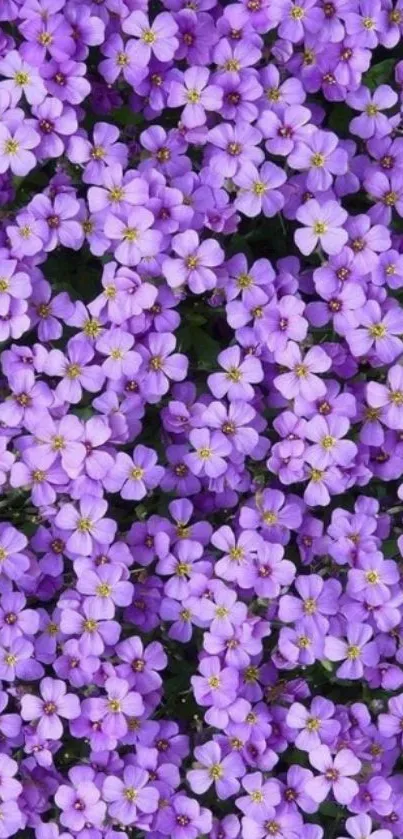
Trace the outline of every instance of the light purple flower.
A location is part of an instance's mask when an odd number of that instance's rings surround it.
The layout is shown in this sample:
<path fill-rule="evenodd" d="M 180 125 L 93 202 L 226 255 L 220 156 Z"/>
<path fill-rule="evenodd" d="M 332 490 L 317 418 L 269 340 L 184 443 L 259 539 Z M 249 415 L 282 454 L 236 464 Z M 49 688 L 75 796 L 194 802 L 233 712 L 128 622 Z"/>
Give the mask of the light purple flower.
<path fill-rule="evenodd" d="M 23 719 L 37 723 L 37 730 L 40 736 L 45 739 L 56 740 L 61 739 L 63 732 L 63 727 L 60 717 L 69 720 L 76 719 L 80 713 L 80 703 L 78 697 L 73 694 L 66 693 L 66 686 L 63 681 L 45 677 L 40 684 L 40 696 L 35 696 L 31 694 L 25 694 L 21 701 L 21 714 Z"/>

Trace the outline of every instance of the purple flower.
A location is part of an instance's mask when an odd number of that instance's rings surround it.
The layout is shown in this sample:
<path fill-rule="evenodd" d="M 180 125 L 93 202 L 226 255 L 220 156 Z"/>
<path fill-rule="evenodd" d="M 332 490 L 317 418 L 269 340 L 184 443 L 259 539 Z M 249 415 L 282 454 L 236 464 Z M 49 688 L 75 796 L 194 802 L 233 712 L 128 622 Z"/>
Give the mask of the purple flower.
<path fill-rule="evenodd" d="M 196 800 L 188 798 L 183 794 L 176 794 L 171 801 L 170 807 L 163 810 L 160 819 L 160 826 L 164 835 L 169 835 L 174 839 L 195 839 L 203 832 L 210 831 L 212 824 L 212 818 L 210 810 L 200 807 Z"/>
<path fill-rule="evenodd" d="M 216 111 L 221 108 L 223 94 L 220 86 L 208 83 L 210 73 L 206 67 L 191 67 L 183 73 L 183 79 L 179 78 L 172 81 L 169 88 L 168 107 L 184 107 L 180 118 L 185 126 L 190 129 L 206 123 L 206 110 Z"/>
<path fill-rule="evenodd" d="M 69 779 L 72 785 L 61 784 L 58 788 L 55 795 L 55 802 L 61 810 L 60 823 L 75 832 L 82 832 L 86 824 L 102 826 L 106 812 L 106 804 L 100 800 L 101 793 L 94 781 L 94 774 L 90 767 L 83 767 L 77 766 L 69 771 Z"/>
<path fill-rule="evenodd" d="M 260 131 L 242 120 L 233 126 L 229 123 L 223 123 L 210 130 L 208 138 L 211 145 L 211 166 L 221 181 L 226 177 L 231 178 L 248 162 L 258 165 L 263 162 L 263 151 L 257 147 L 261 137 Z"/>
<path fill-rule="evenodd" d="M 0 523 L 0 568 L 3 574 L 12 579 L 17 579 L 29 568 L 29 560 L 27 555 L 21 552 L 27 547 L 28 543 L 26 536 L 7 523 Z"/>
<path fill-rule="evenodd" d="M 35 156 L 32 150 L 39 144 L 40 138 L 37 132 L 30 126 L 17 121 L 15 121 L 0 125 L 0 175 L 10 169 L 14 175 L 23 176 L 27 175 L 35 166 L 36 161 Z"/>
<path fill-rule="evenodd" d="M 37 724 L 38 734 L 45 739 L 56 740 L 61 739 L 63 732 L 63 727 L 60 717 L 69 720 L 76 719 L 80 713 L 80 703 L 78 697 L 73 694 L 66 693 L 66 686 L 63 681 L 45 677 L 40 684 L 40 696 L 35 696 L 31 694 L 25 694 L 21 701 L 21 715 L 24 720 L 33 721 Z"/>
<path fill-rule="evenodd" d="M 274 380 L 274 384 L 281 394 L 288 399 L 300 395 L 309 401 L 313 401 L 325 395 L 326 389 L 324 382 L 315 374 L 325 372 L 331 365 L 331 361 L 323 349 L 316 347 L 311 348 L 303 358 L 299 346 L 293 342 L 289 341 L 285 350 L 277 353 L 277 361 L 283 366 L 289 368 L 291 372 L 278 375 Z"/>
<path fill-rule="evenodd" d="M 281 210 L 284 204 L 284 198 L 281 192 L 276 189 L 284 184 L 286 177 L 285 173 L 278 167 L 271 163 L 264 163 L 259 171 L 252 163 L 246 163 L 234 177 L 234 181 L 239 190 L 235 203 L 236 208 L 249 217 L 255 217 L 262 212 L 266 217 L 271 217 Z"/>
<path fill-rule="evenodd" d="M 309 447 L 304 458 L 315 468 L 321 470 L 333 465 L 347 467 L 354 458 L 357 452 L 357 446 L 352 441 L 342 439 L 349 430 L 350 424 L 346 417 L 331 416 L 327 418 L 317 415 L 306 424 L 305 433 L 308 440 L 312 441 L 313 445 Z"/>
<path fill-rule="evenodd" d="M 68 341 L 67 356 L 55 348 L 50 351 L 45 361 L 45 370 L 49 375 L 63 377 L 56 388 L 56 396 L 75 405 L 81 400 L 83 389 L 92 392 L 98 392 L 101 388 L 105 378 L 105 374 L 100 366 L 88 364 L 94 357 L 94 351 L 90 345 L 76 337 Z"/>
<path fill-rule="evenodd" d="M 147 208 L 135 208 L 119 215 L 110 214 L 106 217 L 104 231 L 107 237 L 117 244 L 114 251 L 114 256 L 122 265 L 135 266 L 143 259 L 155 256 L 158 252 L 162 239 L 160 231 L 151 229 L 154 222 L 154 216 Z"/>
<path fill-rule="evenodd" d="M 163 260 L 162 270 L 169 286 L 175 289 L 187 284 L 193 293 L 199 294 L 216 286 L 216 273 L 212 270 L 223 262 L 224 254 L 220 246 L 212 239 L 208 239 L 199 244 L 199 237 L 195 231 L 188 231 L 184 233 L 179 233 L 172 239 L 172 248 L 179 258 L 168 258 Z"/>
<path fill-rule="evenodd" d="M 106 501 L 92 496 L 85 496 L 81 499 L 79 509 L 70 504 L 64 504 L 55 519 L 56 525 L 70 534 L 67 539 L 66 546 L 69 551 L 86 556 L 91 554 L 94 540 L 102 545 L 110 545 L 114 538 L 117 525 L 112 519 L 103 518 L 108 506 Z"/>
<path fill-rule="evenodd" d="M 328 201 L 321 205 L 314 198 L 298 209 L 296 216 L 297 220 L 306 226 L 296 231 L 294 235 L 295 241 L 300 251 L 305 255 L 309 255 L 314 250 L 318 243 L 327 254 L 338 254 L 346 243 L 348 239 L 348 234 L 342 227 L 347 218 L 347 212 L 334 201 Z"/>
<path fill-rule="evenodd" d="M 211 740 L 202 746 L 196 747 L 194 751 L 195 758 L 203 768 L 191 770 L 187 773 L 187 779 L 192 791 L 200 794 L 206 792 L 213 783 L 219 800 L 226 799 L 239 792 L 240 784 L 238 780 L 245 772 L 245 766 L 240 756 L 236 754 L 229 754 L 223 758 L 219 744 Z"/>
<path fill-rule="evenodd" d="M 108 811 L 110 815 L 124 825 L 132 825 L 138 817 L 138 811 L 147 814 L 153 813 L 157 810 L 159 797 L 158 789 L 149 784 L 149 774 L 143 769 L 128 765 L 123 772 L 123 779 L 111 775 L 105 778 L 102 789 L 102 795 L 108 804 Z"/>
<path fill-rule="evenodd" d="M 112 737 L 118 739 L 124 736 L 128 730 L 128 718 L 140 716 L 144 709 L 143 701 L 139 693 L 130 690 L 126 680 L 121 679 L 114 677 L 109 677 L 105 683 L 106 697 L 91 698 L 89 704 L 89 716 L 92 721 L 102 720 L 102 722 L 105 732 Z"/>
<path fill-rule="evenodd" d="M 331 718 L 335 715 L 335 707 L 333 703 L 325 698 L 318 696 L 313 699 L 309 710 L 300 703 L 293 703 L 287 715 L 287 724 L 290 728 L 297 729 L 298 733 L 295 739 L 295 743 L 298 748 L 310 753 L 323 743 L 332 745 L 340 730 L 340 723 L 336 720 Z"/>
<path fill-rule="evenodd" d="M 28 103 L 32 105 L 39 105 L 44 99 L 46 94 L 46 90 L 37 68 L 31 65 L 23 59 L 17 50 L 11 50 L 7 55 L 0 60 L 0 74 L 7 79 L 0 82 L 0 89 L 9 92 L 11 99 L 11 103 L 13 107 L 18 103 L 24 94 Z"/>
<path fill-rule="evenodd" d="M 43 246 L 46 251 L 54 250 L 60 244 L 77 250 L 81 244 L 81 229 L 79 223 L 75 219 L 79 209 L 79 204 L 73 197 L 64 193 L 57 194 L 53 202 L 44 195 L 38 195 L 34 197 L 30 205 L 30 209 L 39 223 L 39 234 L 43 242 Z"/>
<path fill-rule="evenodd" d="M 288 163 L 292 168 L 308 172 L 306 183 L 308 189 L 315 192 L 327 190 L 331 186 L 334 175 L 342 175 L 347 172 L 348 158 L 347 152 L 339 146 L 338 136 L 330 132 L 316 131 L 304 141 L 297 144 L 295 148 L 288 157 Z"/>
<path fill-rule="evenodd" d="M 157 465 L 157 455 L 155 451 L 139 444 L 134 450 L 132 457 L 122 452 L 118 453 L 113 469 L 106 479 L 105 484 L 108 490 L 114 492 L 119 491 L 122 498 L 139 500 L 145 497 L 148 491 L 158 486 L 164 473 L 163 467 Z"/>
<path fill-rule="evenodd" d="M 311 765 L 321 773 L 313 778 L 307 781 L 306 791 L 316 802 L 320 803 L 332 792 L 337 802 L 347 805 L 358 791 L 358 783 L 350 777 L 360 772 L 361 763 L 350 749 L 341 749 L 333 759 L 330 750 L 326 745 L 321 745 L 311 751 L 309 757 Z"/>
<path fill-rule="evenodd" d="M 360 679 L 363 675 L 365 666 L 373 666 L 377 664 L 379 659 L 379 653 L 376 641 L 370 641 L 373 635 L 373 631 L 371 627 L 365 624 L 350 624 L 346 630 L 347 640 L 330 635 L 325 640 L 325 656 L 331 661 L 338 661 L 343 660 L 343 664 L 337 669 L 336 674 L 339 678 L 352 679 Z"/>
<path fill-rule="evenodd" d="M 365 814 L 359 814 L 359 815 L 347 818 L 345 825 L 350 838 L 351 836 L 354 839 L 360 839 L 364 836 L 370 839 L 392 839 L 392 834 L 390 830 L 380 829 L 382 830 L 372 830 L 372 822 L 370 817 Z M 338 839 L 347 839 L 347 837 L 338 837 Z"/>
<path fill-rule="evenodd" d="M 356 110 L 363 112 L 361 116 L 352 119 L 350 125 L 351 132 L 363 139 L 368 139 L 374 136 L 378 137 L 382 137 L 392 132 L 392 121 L 381 111 L 393 107 L 397 101 L 397 94 L 387 85 L 379 85 L 372 96 L 370 91 L 367 87 L 362 86 L 356 91 L 349 93 L 347 100 L 349 105 Z"/>
<path fill-rule="evenodd" d="M 170 61 L 173 56 L 178 45 L 178 39 L 175 37 L 178 31 L 178 27 L 173 17 L 170 13 L 164 12 L 155 17 L 152 24 L 150 24 L 148 18 L 144 12 L 135 10 L 124 21 L 123 30 L 137 39 L 136 59 L 139 66 L 144 66 L 149 63 L 152 53 L 162 62 Z"/>
<path fill-rule="evenodd" d="M 210 478 L 216 478 L 223 474 L 227 468 L 225 457 L 229 455 L 232 447 L 225 435 L 220 432 L 216 431 L 211 432 L 207 429 L 195 429 L 189 433 L 189 440 L 195 451 L 184 456 L 184 461 L 194 474 L 198 476 L 204 474 Z"/>

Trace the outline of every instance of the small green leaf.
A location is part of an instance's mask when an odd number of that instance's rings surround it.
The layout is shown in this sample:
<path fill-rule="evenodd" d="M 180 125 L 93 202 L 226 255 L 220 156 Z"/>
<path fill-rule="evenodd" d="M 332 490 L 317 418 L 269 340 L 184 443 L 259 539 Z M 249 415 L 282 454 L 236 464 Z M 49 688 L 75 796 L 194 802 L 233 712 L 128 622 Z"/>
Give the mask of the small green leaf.
<path fill-rule="evenodd" d="M 395 556 L 399 553 L 398 552 L 397 543 L 395 539 L 391 539 L 384 542 L 382 548 L 383 554 L 388 557 Z"/>
<path fill-rule="evenodd" d="M 387 59 L 371 67 L 369 71 L 365 73 L 362 80 L 364 85 L 365 85 L 372 90 L 376 89 L 380 84 L 384 84 L 391 78 L 394 66 L 396 65 L 396 59 L 393 58 Z"/>

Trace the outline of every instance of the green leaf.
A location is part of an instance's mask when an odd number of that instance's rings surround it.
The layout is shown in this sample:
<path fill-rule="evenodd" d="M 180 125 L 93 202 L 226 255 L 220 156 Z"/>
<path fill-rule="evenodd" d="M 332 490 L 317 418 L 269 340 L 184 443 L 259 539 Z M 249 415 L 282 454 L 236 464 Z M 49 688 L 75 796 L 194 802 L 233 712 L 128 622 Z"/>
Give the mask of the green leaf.
<path fill-rule="evenodd" d="M 354 115 L 354 112 L 349 107 L 344 104 L 340 104 L 332 108 L 328 121 L 329 128 L 339 135 L 344 136 L 348 135 L 350 122 Z"/>
<path fill-rule="evenodd" d="M 334 803 L 330 802 L 326 802 L 320 806 L 319 813 L 327 816 L 336 817 L 340 815 L 340 807 Z"/>
<path fill-rule="evenodd" d="M 217 357 L 220 351 L 220 344 L 202 329 L 196 326 L 191 329 L 192 344 L 194 348 L 198 363 L 198 367 L 202 369 L 210 369 L 216 365 Z"/>
<path fill-rule="evenodd" d="M 365 85 L 372 90 L 376 89 L 380 84 L 384 84 L 391 78 L 394 67 L 396 64 L 396 59 L 393 58 L 387 59 L 371 67 L 369 71 L 365 73 L 362 80 L 364 85 Z"/>
<path fill-rule="evenodd" d="M 140 125 L 143 121 L 142 116 L 138 113 L 134 112 L 131 107 L 127 105 L 123 105 L 123 106 L 114 112 L 114 123 L 120 125 Z"/>
<path fill-rule="evenodd" d="M 388 557 L 394 556 L 398 554 L 398 552 L 397 543 L 395 539 L 391 539 L 384 542 L 382 546 L 382 550 L 384 555 Z"/>

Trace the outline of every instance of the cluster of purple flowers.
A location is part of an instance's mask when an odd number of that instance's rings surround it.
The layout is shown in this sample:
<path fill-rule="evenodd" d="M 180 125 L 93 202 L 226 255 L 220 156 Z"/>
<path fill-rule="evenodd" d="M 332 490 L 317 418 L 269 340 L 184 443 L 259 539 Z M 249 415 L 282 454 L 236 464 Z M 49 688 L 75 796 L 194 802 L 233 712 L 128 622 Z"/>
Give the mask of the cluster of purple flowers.
<path fill-rule="evenodd" d="M 0 0 L 0 489 L 0 839 L 131 839 L 146 834 L 152 839 L 390 839 L 403 837 L 403 526 L 403 306 L 403 61 L 394 61 L 403 38 L 403 0 L 161 0 Z"/>

